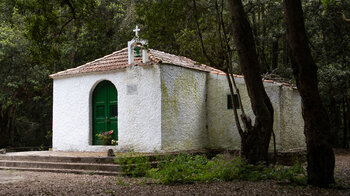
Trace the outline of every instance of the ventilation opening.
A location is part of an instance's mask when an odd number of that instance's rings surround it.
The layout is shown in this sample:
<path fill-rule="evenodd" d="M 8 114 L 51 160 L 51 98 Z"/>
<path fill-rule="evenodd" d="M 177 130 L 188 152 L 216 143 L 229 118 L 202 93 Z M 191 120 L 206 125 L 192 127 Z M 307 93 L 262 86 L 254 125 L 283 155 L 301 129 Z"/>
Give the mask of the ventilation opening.
<path fill-rule="evenodd" d="M 232 98 L 231 94 L 228 94 L 227 97 L 227 109 L 233 109 L 232 100 Z M 240 109 L 240 107 L 237 94 L 234 94 L 233 99 L 235 105 L 237 109 Z"/>

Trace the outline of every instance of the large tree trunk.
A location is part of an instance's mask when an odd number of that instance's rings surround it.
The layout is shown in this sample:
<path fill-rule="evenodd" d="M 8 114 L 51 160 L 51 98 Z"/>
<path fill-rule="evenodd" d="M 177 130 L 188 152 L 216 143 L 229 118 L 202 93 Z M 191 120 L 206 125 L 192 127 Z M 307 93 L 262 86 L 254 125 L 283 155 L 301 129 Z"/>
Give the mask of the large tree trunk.
<path fill-rule="evenodd" d="M 12 117 L 14 114 L 14 108 L 12 107 L 10 107 L 5 110 L 2 109 L 0 104 L 0 148 L 4 148 L 9 146 L 10 145 L 11 133 L 13 123 L 13 119 Z"/>
<path fill-rule="evenodd" d="M 283 64 L 284 68 L 286 68 L 290 67 L 290 50 L 288 42 L 287 35 L 286 35 L 284 36 L 283 37 Z"/>
<path fill-rule="evenodd" d="M 346 142 L 347 137 L 348 124 L 347 119 L 348 119 L 347 116 L 348 115 L 346 102 L 346 98 L 343 98 L 343 104 L 342 102 L 343 110 L 343 143 L 342 145 L 345 150 L 347 144 L 347 140 Z"/>
<path fill-rule="evenodd" d="M 346 149 L 350 148 L 349 147 L 348 139 L 348 135 L 350 127 L 350 99 L 348 98 L 346 98 L 347 112 L 347 130 L 343 130 L 347 132 L 344 132 L 344 146 L 342 146 Z"/>
<path fill-rule="evenodd" d="M 253 127 L 248 117 L 244 116 L 242 117 L 245 127 L 245 131 L 241 135 L 241 152 L 243 157 L 246 158 L 249 163 L 268 162 L 268 150 L 272 132 L 273 130 L 273 108 L 269 98 L 265 91 L 260 73 L 260 66 L 251 27 L 247 19 L 246 12 L 245 14 L 241 0 L 229 0 L 229 7 L 231 15 L 233 36 L 236 47 L 238 53 L 240 66 L 243 73 L 251 103 L 252 109 L 255 115 L 255 122 Z"/>
<path fill-rule="evenodd" d="M 317 67 L 311 55 L 311 52 L 308 43 L 308 39 L 305 32 L 303 13 L 300 0 L 284 0 L 284 8 L 287 26 L 288 41 L 292 52 L 292 61 L 293 73 L 296 80 L 296 83 L 302 99 L 303 115 L 305 126 L 304 130 L 306 138 L 307 148 L 307 160 L 308 164 L 307 168 L 308 178 L 308 183 L 317 186 L 325 187 L 334 182 L 334 154 L 329 139 L 330 128 L 328 116 L 322 104 L 318 89 L 317 72 Z"/>

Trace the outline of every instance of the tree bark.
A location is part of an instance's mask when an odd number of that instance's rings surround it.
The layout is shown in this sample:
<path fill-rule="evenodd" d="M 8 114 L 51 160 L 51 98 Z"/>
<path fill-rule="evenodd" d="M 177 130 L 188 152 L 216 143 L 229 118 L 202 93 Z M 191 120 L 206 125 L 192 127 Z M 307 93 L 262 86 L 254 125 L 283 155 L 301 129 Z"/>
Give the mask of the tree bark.
<path fill-rule="evenodd" d="M 284 68 L 286 68 L 290 67 L 290 49 L 289 47 L 287 35 L 286 34 L 283 38 L 283 64 Z"/>
<path fill-rule="evenodd" d="M 345 150 L 346 146 L 347 130 L 348 129 L 347 126 L 348 125 L 347 120 L 346 102 L 345 98 L 343 98 L 342 105 L 342 110 L 343 126 L 343 137 L 342 146 Z"/>
<path fill-rule="evenodd" d="M 284 0 L 284 6 L 287 28 L 288 39 L 292 54 L 292 63 L 293 73 L 296 80 L 296 83 L 302 99 L 302 109 L 305 126 L 304 131 L 306 137 L 307 149 L 307 160 L 308 164 L 307 168 L 308 180 L 309 184 L 322 187 L 327 187 L 329 184 L 334 183 L 334 155 L 330 141 L 330 129 L 328 115 L 322 103 L 318 90 L 317 71 L 317 67 L 312 57 L 308 43 L 308 39 L 306 35 L 302 8 L 300 0 Z"/>
<path fill-rule="evenodd" d="M 10 144 L 10 140 L 12 120 L 11 115 L 12 107 L 10 107 L 4 110 L 0 104 L 0 148 L 5 148 L 9 146 Z"/>
<path fill-rule="evenodd" d="M 346 98 L 347 114 L 347 130 L 343 130 L 345 131 L 344 134 L 344 148 L 347 149 L 349 148 L 348 138 L 348 134 L 347 133 L 349 132 L 350 124 L 350 99 L 348 98 Z"/>
<path fill-rule="evenodd" d="M 275 39 L 277 40 L 273 40 L 272 43 L 272 56 L 271 69 L 273 70 L 277 68 L 278 64 L 278 53 L 279 47 L 278 42 L 278 38 Z"/>
<path fill-rule="evenodd" d="M 241 136 L 241 155 L 250 163 L 255 164 L 259 162 L 264 162 L 268 163 L 268 150 L 272 132 L 273 130 L 273 108 L 269 98 L 265 91 L 260 73 L 260 66 L 251 27 L 248 21 L 246 13 L 245 14 L 241 0 L 229 0 L 229 8 L 231 15 L 233 36 L 239 58 L 240 65 L 246 84 L 251 103 L 252 109 L 255 115 L 255 121 L 253 127 L 249 118 L 245 116 L 241 116 L 245 125 L 245 130 Z"/>

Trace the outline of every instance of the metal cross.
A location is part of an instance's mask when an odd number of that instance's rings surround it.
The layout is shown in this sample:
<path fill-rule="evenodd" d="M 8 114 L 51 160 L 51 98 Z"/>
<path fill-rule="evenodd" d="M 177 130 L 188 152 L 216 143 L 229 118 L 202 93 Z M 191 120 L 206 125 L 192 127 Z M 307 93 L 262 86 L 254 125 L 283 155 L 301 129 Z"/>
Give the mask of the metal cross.
<path fill-rule="evenodd" d="M 136 24 L 136 27 L 133 31 L 135 32 L 135 36 L 138 37 L 139 37 L 138 34 L 138 33 L 140 30 Z"/>

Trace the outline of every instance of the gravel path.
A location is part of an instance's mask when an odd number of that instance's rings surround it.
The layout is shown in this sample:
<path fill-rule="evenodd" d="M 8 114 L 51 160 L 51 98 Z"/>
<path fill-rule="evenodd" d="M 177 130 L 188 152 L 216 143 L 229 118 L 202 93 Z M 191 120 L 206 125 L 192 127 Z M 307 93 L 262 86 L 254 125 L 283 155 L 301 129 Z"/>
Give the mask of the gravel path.
<path fill-rule="evenodd" d="M 279 183 L 272 181 L 248 182 L 249 181 L 231 182 L 199 183 L 183 185 L 176 185 L 168 186 L 150 183 L 148 179 L 142 179 L 122 177 L 105 176 L 50 173 L 15 171 L 10 171 L 0 170 L 0 195 L 350 195 L 350 151 L 343 151 L 337 152 L 335 176 L 339 184 L 343 185 L 343 189 L 324 189 L 312 187 L 296 187 Z"/>

